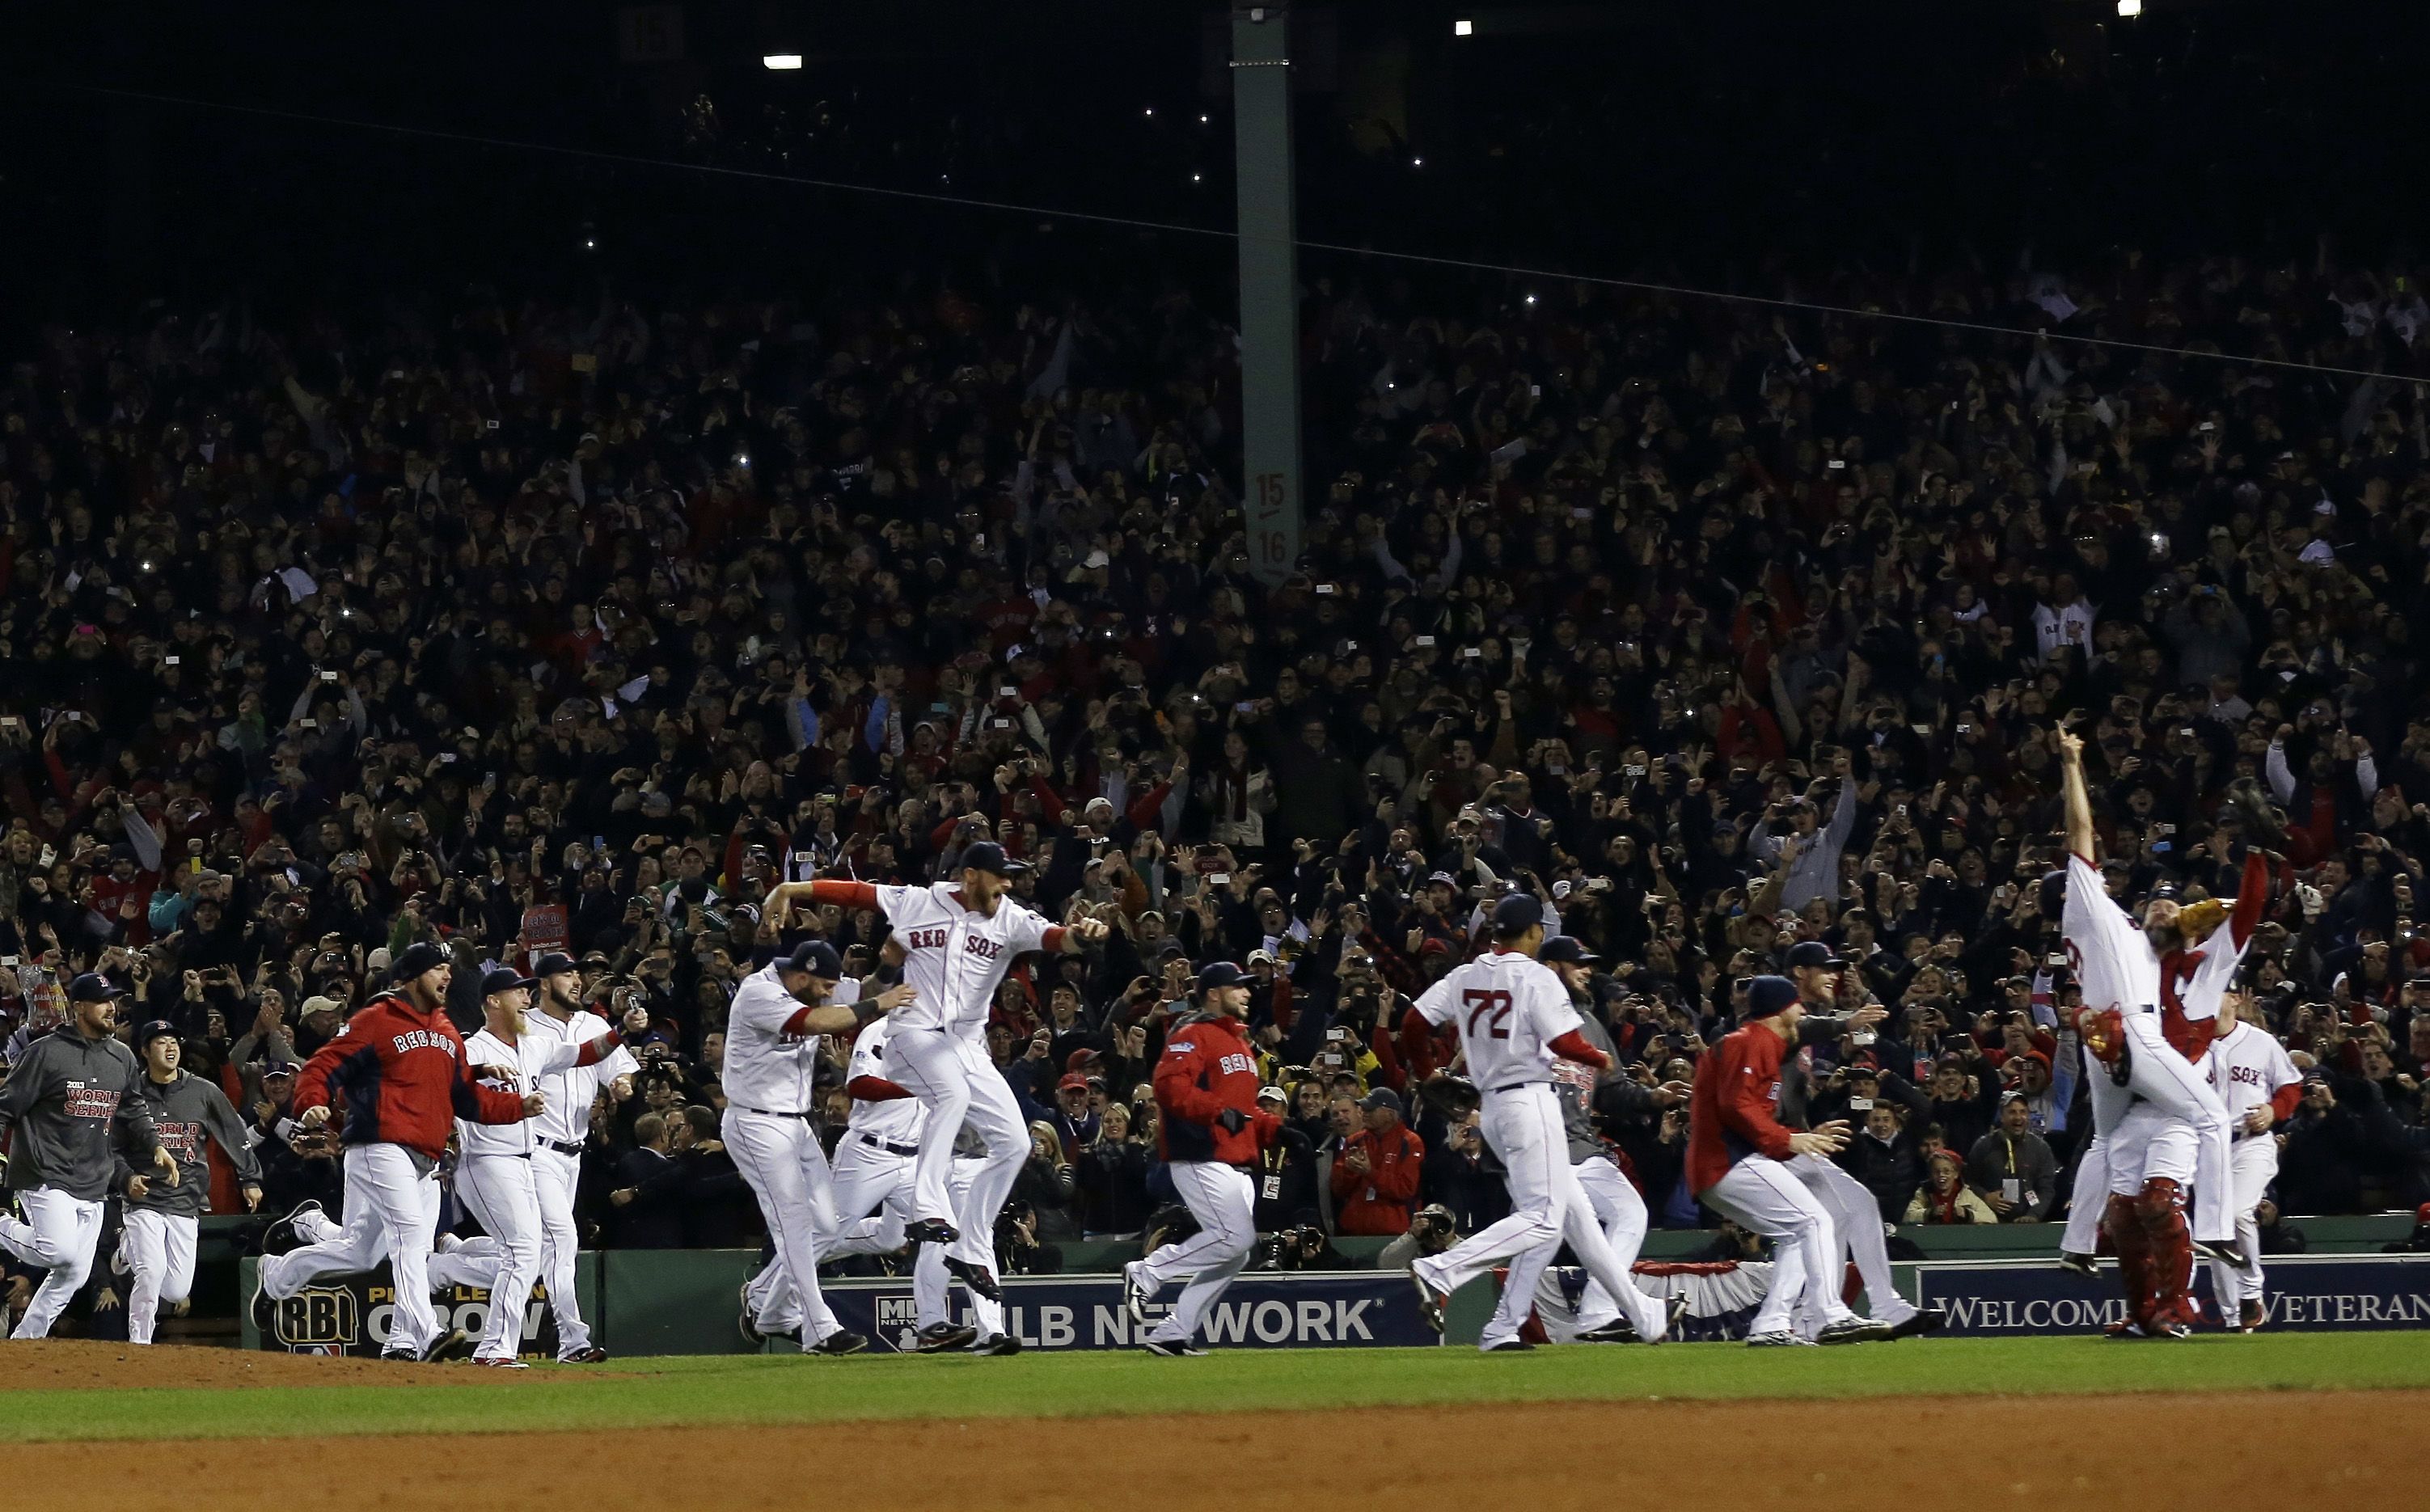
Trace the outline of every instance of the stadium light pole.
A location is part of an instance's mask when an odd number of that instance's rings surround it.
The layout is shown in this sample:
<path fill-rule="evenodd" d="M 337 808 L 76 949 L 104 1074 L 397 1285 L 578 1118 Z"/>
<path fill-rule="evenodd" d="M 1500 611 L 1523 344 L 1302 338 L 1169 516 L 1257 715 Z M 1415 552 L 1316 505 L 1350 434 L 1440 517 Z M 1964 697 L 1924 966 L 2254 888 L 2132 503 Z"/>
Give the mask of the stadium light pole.
<path fill-rule="evenodd" d="M 1293 572 L 1299 554 L 1303 506 L 1298 359 L 1294 187 L 1287 5 L 1235 6 L 1231 12 L 1231 69 L 1235 102 L 1245 493 L 1249 560 L 1253 576 L 1271 588 Z"/>

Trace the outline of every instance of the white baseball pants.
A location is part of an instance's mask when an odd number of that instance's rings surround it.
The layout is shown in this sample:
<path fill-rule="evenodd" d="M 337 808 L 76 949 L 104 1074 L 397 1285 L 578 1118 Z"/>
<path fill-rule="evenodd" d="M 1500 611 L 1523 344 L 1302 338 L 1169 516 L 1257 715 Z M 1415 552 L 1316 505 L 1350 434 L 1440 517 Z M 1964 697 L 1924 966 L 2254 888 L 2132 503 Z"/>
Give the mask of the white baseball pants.
<path fill-rule="evenodd" d="M 2150 1103 L 2138 1103 L 2122 1118 L 2107 1142 L 2105 1155 L 2108 1170 L 2109 1195 L 2136 1197 L 2151 1180 L 2167 1179 L 2190 1191 L 2196 1181 L 2198 1143 L 2194 1129 Z"/>
<path fill-rule="evenodd" d="M 2211 1262 L 2214 1295 L 2223 1324 L 2236 1326 L 2241 1303 L 2261 1300 L 2264 1294 L 2256 1209 L 2278 1168 L 2278 1152 L 2274 1137 L 2266 1132 L 2234 1140 L 2231 1155 L 2232 1204 L 2238 1241 L 2248 1261 L 2240 1270 L 2218 1261 Z"/>
<path fill-rule="evenodd" d="M 2095 1132 L 2079 1160 L 2071 1194 L 2069 1212 L 2060 1247 L 2067 1252 L 2088 1255 L 2097 1254 L 2108 1193 L 2108 1138 L 2106 1132 Z M 2101 1073 L 2105 1083 L 2105 1071 Z"/>
<path fill-rule="evenodd" d="M 502 1245 L 506 1262 L 491 1293 L 489 1319 L 475 1354 L 475 1358 L 511 1360 L 520 1355 L 524 1320 L 532 1287 L 541 1274 L 542 1229 L 532 1159 L 522 1156 L 475 1155 L 460 1161 L 456 1189 L 486 1232 Z"/>
<path fill-rule="evenodd" d="M 1911 1319 L 1919 1309 L 1896 1290 L 1878 1202 L 1862 1183 L 1825 1155 L 1798 1155 L 1783 1163 L 1830 1216 L 1837 1245 L 1830 1256 L 1832 1294 L 1839 1295 L 1838 1278 L 1844 1259 L 1853 1260 L 1864 1284 L 1871 1317 L 1894 1325 Z M 1821 1320 L 1806 1319 L 1819 1330 Z"/>
<path fill-rule="evenodd" d="M 923 1245 L 914 1263 L 915 1325 L 924 1329 L 935 1323 L 949 1321 L 949 1293 L 951 1279 L 941 1246 Z M 978 1332 L 972 1348 L 979 1348 L 1004 1334 L 1007 1325 L 1004 1304 L 971 1292 L 969 1300 L 971 1321 Z M 976 1157 L 956 1157 L 948 1189 L 958 1207 L 987 1162 Z M 898 1194 L 908 1205 L 907 1184 Z"/>
<path fill-rule="evenodd" d="M 0 1244 L 27 1265 L 48 1271 L 12 1337 L 21 1339 L 44 1338 L 68 1303 L 89 1276 L 104 1219 L 104 1203 L 76 1198 L 46 1186 L 18 1191 L 17 1196 L 25 1217 L 22 1221 L 0 1213 Z"/>
<path fill-rule="evenodd" d="M 1481 1133 L 1504 1166 L 1513 1211 L 1507 1216 L 1437 1256 L 1418 1258 L 1411 1267 L 1421 1282 L 1447 1295 L 1503 1262 L 1567 1240 L 1588 1272 L 1615 1299 L 1635 1287 L 1607 1241 L 1568 1155 L 1568 1140 L 1561 1113 L 1550 1084 L 1531 1083 L 1486 1091 L 1480 1109 Z M 1516 1335 L 1515 1321 L 1502 1334 L 1503 1315 L 1498 1311 L 1479 1342 L 1488 1350 Z M 1541 1263 L 1523 1277 L 1514 1263 L 1508 1284 L 1532 1298 Z"/>
<path fill-rule="evenodd" d="M 995 1268 L 994 1227 L 1029 1151 L 1029 1131 L 1009 1086 L 989 1058 L 984 1044 L 951 1029 L 897 1030 L 887 1039 L 887 1057 L 897 1083 L 917 1097 L 928 1113 L 915 1171 L 914 1212 L 920 1220 L 940 1220 L 956 1226 L 958 1236 L 948 1255 L 992 1273 Z M 957 1208 L 950 1192 L 954 1143 L 965 1123 L 986 1142 L 985 1165 Z"/>
<path fill-rule="evenodd" d="M 892 1253 L 905 1245 L 905 1229 L 912 1215 L 914 1157 L 899 1155 L 866 1141 L 861 1136 L 846 1132 L 833 1157 L 835 1233 L 822 1238 L 822 1259 L 846 1255 Z"/>
<path fill-rule="evenodd" d="M 434 1297 L 458 1288 L 492 1291 L 505 1257 L 505 1247 L 492 1237 L 460 1239 L 440 1235 L 426 1268 L 430 1290 Z M 297 1234 L 310 1243 L 325 1242 L 337 1237 L 342 1230 L 318 1208 L 300 1213 L 291 1224 Z"/>
<path fill-rule="evenodd" d="M 1698 1195 L 1703 1203 L 1747 1229 L 1774 1240 L 1772 1276 L 1763 1301 L 1750 1323 L 1751 1335 L 1789 1330 L 1793 1314 L 1801 1310 L 1821 1318 L 1824 1326 L 1855 1315 L 1839 1298 L 1836 1235 L 1829 1214 L 1805 1185 L 1781 1163 L 1757 1155 L 1740 1160 L 1720 1180 Z"/>
<path fill-rule="evenodd" d="M 762 1333 L 799 1331 L 806 1348 L 841 1328 L 824 1302 L 818 1284 L 819 1235 L 835 1229 L 830 1169 L 808 1119 L 755 1113 L 732 1105 L 724 1120 L 724 1144 L 757 1201 L 775 1248 L 782 1283 L 769 1285 L 763 1298 L 754 1303 Z"/>
<path fill-rule="evenodd" d="M 2131 1055 L 2129 1091 L 2190 1128 L 2197 1143 L 2190 1216 L 2194 1240 L 2207 1244 L 2233 1239 L 2235 1227 L 2230 1183 L 2230 1134 L 2224 1105 L 2214 1088 L 2164 1038 L 2157 1013 L 2138 1013 L 2123 1016 Z M 2112 1163 L 2117 1163 L 2113 1141 Z"/>
<path fill-rule="evenodd" d="M 321 1275 L 367 1272 L 386 1257 L 391 1262 L 395 1294 L 394 1319 L 386 1350 L 420 1354 L 436 1340 L 438 1324 L 430 1301 L 428 1270 L 441 1198 L 436 1168 L 422 1172 L 408 1150 L 391 1142 L 347 1147 L 343 1155 L 344 1189 L 343 1215 L 335 1237 L 281 1256 L 264 1256 L 259 1272 L 264 1293 L 279 1301 L 296 1295 Z"/>
<path fill-rule="evenodd" d="M 120 1251 L 131 1274 L 126 1304 L 129 1343 L 146 1346 L 154 1341 L 157 1316 L 163 1302 L 174 1306 L 188 1300 L 192 1286 L 199 1224 L 197 1218 L 127 1206 L 124 1210 Z"/>
<path fill-rule="evenodd" d="M 1556 1240 L 1513 1262 L 1489 1331 L 1498 1338 L 1515 1336 L 1531 1309 L 1556 1342 L 1566 1342 L 1625 1317 L 1642 1338 L 1660 1338 L 1668 1318 L 1663 1304 L 1630 1283 L 1616 1298 L 1600 1280 L 1589 1278 L 1577 1304 L 1575 1319 L 1561 1323 L 1555 1321 L 1569 1310 L 1561 1286 L 1546 1272 L 1560 1245 Z M 1648 1211 L 1634 1186 L 1612 1160 L 1597 1155 L 1573 1165 L 1579 1187 L 1618 1263 L 1624 1269 L 1634 1265 L 1649 1225 Z"/>
<path fill-rule="evenodd" d="M 830 1171 L 832 1203 L 829 1226 L 815 1234 L 820 1261 L 850 1255 L 890 1253 L 903 1247 L 909 1213 L 912 1157 L 896 1155 L 866 1143 L 848 1132 L 838 1147 Z M 795 1329 L 802 1321 L 785 1294 L 782 1256 L 773 1258 L 746 1284 L 745 1300 L 757 1321 L 776 1320 L 782 1331 Z"/>
<path fill-rule="evenodd" d="M 580 1171 L 580 1157 L 543 1147 L 535 1150 L 531 1159 L 534 1188 L 540 1218 L 541 1248 L 540 1271 L 558 1327 L 559 1354 L 570 1354 L 591 1348 L 590 1327 L 580 1315 L 575 1281 L 576 1257 L 581 1244 L 574 1212 Z"/>
<path fill-rule="evenodd" d="M 1173 1163 L 1168 1167 L 1177 1191 L 1201 1228 L 1189 1239 L 1163 1246 L 1138 1263 L 1152 1291 L 1173 1278 L 1189 1277 L 1179 1302 L 1145 1337 L 1183 1344 L 1194 1335 L 1210 1307 L 1244 1268 L 1257 1237 L 1254 1220 L 1256 1182 L 1245 1171 L 1223 1163 L 1189 1161 Z"/>

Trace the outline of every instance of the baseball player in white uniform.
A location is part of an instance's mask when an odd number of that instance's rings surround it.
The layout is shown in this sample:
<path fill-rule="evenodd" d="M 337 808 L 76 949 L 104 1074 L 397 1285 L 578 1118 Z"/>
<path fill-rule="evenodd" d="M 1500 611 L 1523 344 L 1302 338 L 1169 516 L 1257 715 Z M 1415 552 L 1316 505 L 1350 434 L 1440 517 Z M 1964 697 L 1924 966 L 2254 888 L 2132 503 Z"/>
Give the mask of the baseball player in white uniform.
<path fill-rule="evenodd" d="M 904 955 L 904 975 L 917 995 L 898 1012 L 887 1045 L 891 1079 L 916 1098 L 928 1113 L 915 1167 L 914 1220 L 906 1230 L 910 1240 L 946 1245 L 945 1265 L 976 1294 L 1001 1300 L 994 1274 L 993 1226 L 1030 1147 L 1028 1129 L 1009 1087 L 986 1052 L 985 1030 L 997 987 L 1016 957 L 1030 951 L 1074 952 L 1105 937 L 1107 925 L 1093 918 L 1057 926 L 1006 896 L 1010 877 L 1029 870 L 992 841 L 978 841 L 962 851 L 958 881 L 922 888 L 830 881 L 782 884 L 769 894 L 768 906 L 781 928 L 796 903 L 826 904 L 884 913 Z M 954 1143 L 965 1122 L 985 1141 L 987 1163 L 957 1207 L 950 1190 Z"/>
<path fill-rule="evenodd" d="M 882 1017 L 864 1027 L 854 1040 L 847 1072 L 847 1089 L 856 1101 L 831 1163 L 836 1232 L 821 1237 L 821 1261 L 857 1254 L 890 1254 L 901 1249 L 911 1215 L 912 1173 L 926 1116 L 917 1101 L 889 1078 L 883 1052 L 891 1023 Z M 923 1246 L 914 1270 L 918 1334 L 911 1346 L 917 1353 L 940 1353 L 1004 1336 L 1001 1304 L 984 1298 L 974 1298 L 977 1326 L 955 1326 L 947 1316 L 948 1277 L 940 1246 Z M 745 1287 L 746 1338 L 762 1332 L 760 1319 L 773 1320 L 779 1333 L 799 1327 L 779 1295 L 771 1306 L 770 1292 L 780 1288 L 782 1260 L 773 1260 Z M 956 1198 L 965 1192 L 977 1162 L 957 1160 Z M 859 984 L 846 982 L 839 989 L 857 1002 Z M 890 994 L 880 993 L 878 1005 L 889 1006 Z M 907 998 L 907 987 L 891 991 Z"/>
<path fill-rule="evenodd" d="M 2263 1272 L 2259 1260 L 2257 1205 L 2277 1172 L 2278 1154 L 2272 1126 L 2293 1114 L 2304 1080 L 2277 1038 L 2245 1021 L 2252 1005 L 2249 993 L 2231 991 L 2223 997 L 2217 1019 L 2218 1036 L 2205 1060 L 2209 1078 L 2226 1104 L 2232 1131 L 2231 1176 L 2238 1239 L 2247 1260 L 2241 1268 L 2215 1259 L 2211 1262 L 2214 1296 L 2222 1323 L 2246 1333 L 2257 1330 L 2265 1321 Z"/>
<path fill-rule="evenodd" d="M 460 1288 L 489 1291 L 494 1301 L 499 1279 L 507 1262 L 505 1243 L 489 1235 L 465 1239 L 446 1234 L 439 1235 L 427 1266 L 427 1288 L 435 1299 Z M 307 1201 L 282 1221 L 304 1244 L 318 1244 L 335 1239 L 342 1230 L 317 1203 Z"/>
<path fill-rule="evenodd" d="M 2150 904 L 2142 928 L 2110 899 L 2094 862 L 2095 838 L 2078 737 L 2062 729 L 2059 735 L 2069 857 L 2061 916 L 2063 938 L 2082 992 L 2079 1028 L 2096 1134 L 2079 1166 L 2060 1263 L 2089 1274 L 2109 1196 L 2131 1198 L 2149 1225 L 2168 1226 L 2159 1209 L 2192 1196 L 2191 1247 L 2199 1254 L 2241 1267 L 2247 1258 L 2236 1244 L 2228 1188 L 2229 1161 L 2225 1108 L 2205 1079 L 2168 1040 L 2161 1023 L 2162 963 L 2152 936 L 2176 948 L 2178 905 L 2165 898 Z M 2224 989 L 2241 947 L 2199 964 L 2193 991 L 2208 995 Z M 2121 1085 L 2114 1065 L 2122 1058 L 2128 1078 Z"/>
<path fill-rule="evenodd" d="M 558 1050 L 550 1053 L 545 1063 L 555 1068 L 536 1079 L 547 1105 L 533 1121 L 531 1167 L 541 1222 L 540 1273 L 558 1329 L 559 1364 L 592 1364 L 606 1361 L 607 1352 L 593 1344 L 576 1295 L 575 1264 L 581 1241 L 574 1209 L 593 1105 L 603 1083 L 620 1087 L 619 1097 L 628 1095 L 639 1066 L 629 1050 L 618 1043 L 603 1059 L 590 1060 L 576 1055 L 569 1063 Z M 552 951 L 534 961 L 538 1010 L 524 1014 L 524 1033 L 577 1048 L 597 1038 L 606 1022 L 584 1006 L 582 978 L 572 956 Z"/>
<path fill-rule="evenodd" d="M 472 1358 L 475 1366 L 520 1369 L 521 1329 L 530 1290 L 542 1272 L 543 1232 L 534 1164 L 537 1142 L 531 1121 L 507 1124 L 486 1124 L 457 1120 L 458 1156 L 455 1189 L 488 1235 L 501 1242 L 506 1261 L 491 1295 L 488 1324 Z M 536 980 L 501 966 L 488 969 L 482 978 L 485 1026 L 466 1040 L 466 1059 L 480 1084 L 522 1096 L 539 1089 L 543 1079 L 579 1065 L 595 1066 L 620 1048 L 617 1026 L 580 1044 L 555 1031 L 531 1032 L 526 1010 Z M 639 1036 L 649 1028 L 647 1012 L 637 1007 L 628 1012 L 621 1034 Z"/>
<path fill-rule="evenodd" d="M 1600 1072 L 1563 1058 L 1552 1067 L 1567 1140 L 1567 1154 L 1596 1221 L 1623 1271 L 1634 1265 L 1650 1222 L 1644 1201 L 1597 1133 L 1594 1119 L 1599 1098 L 1627 1112 L 1686 1098 L 1685 1085 L 1657 1090 L 1639 1088 L 1612 1068 Z M 1670 1333 L 1687 1305 L 1684 1293 L 1673 1298 L 1666 1318 L 1664 1304 L 1632 1285 L 1618 1297 L 1589 1277 L 1573 1312 L 1561 1283 L 1547 1271 L 1559 1247 L 1556 1240 L 1513 1261 L 1506 1279 L 1492 1331 L 1517 1333 L 1531 1307 L 1553 1342 L 1628 1342 L 1646 1338 L 1649 1323 L 1656 1338 Z M 1545 939 L 1537 959 L 1555 970 L 1581 1011 L 1581 1033 L 1596 1049 L 1617 1056 L 1604 1025 L 1582 1008 L 1594 957 L 1574 937 Z"/>
<path fill-rule="evenodd" d="M 730 1004 L 721 1079 L 729 1105 L 721 1126 L 727 1150 L 757 1198 L 774 1243 L 785 1285 L 768 1288 L 757 1329 L 771 1338 L 791 1333 L 790 1322 L 798 1318 L 805 1353 L 849 1354 L 867 1348 L 867 1338 L 842 1328 L 825 1304 L 818 1286 L 819 1236 L 836 1232 L 830 1167 L 817 1135 L 814 1085 L 820 1035 L 850 1033 L 884 1012 L 873 999 L 843 1006 L 825 1001 L 842 977 L 840 956 L 826 941 L 811 939 L 743 981 Z"/>
<path fill-rule="evenodd" d="M 1554 1085 L 1556 1057 L 1574 1060 L 1599 1071 L 1612 1065 L 1612 1057 L 1588 1041 L 1565 984 L 1534 957 L 1544 940 L 1543 908 L 1532 896 L 1514 894 L 1495 905 L 1491 951 L 1444 975 L 1417 1000 L 1413 1007 L 1429 1024 L 1456 1023 L 1470 1076 L 1482 1090 L 1481 1131 L 1506 1170 L 1512 1213 L 1436 1256 L 1414 1258 L 1409 1267 L 1425 1321 L 1440 1333 L 1449 1295 L 1506 1259 L 1550 1252 L 1564 1237 L 1594 1281 L 1614 1300 L 1636 1291 L 1626 1267 L 1614 1253 L 1569 1155 L 1569 1141 Z M 1487 1352 L 1533 1348 L 1518 1337 L 1519 1319 L 1502 1310 L 1479 1339 Z M 1666 1337 L 1669 1321 L 1647 1299 L 1640 1337 L 1650 1344 Z M 1540 1268 L 1513 1286 L 1530 1297 Z"/>

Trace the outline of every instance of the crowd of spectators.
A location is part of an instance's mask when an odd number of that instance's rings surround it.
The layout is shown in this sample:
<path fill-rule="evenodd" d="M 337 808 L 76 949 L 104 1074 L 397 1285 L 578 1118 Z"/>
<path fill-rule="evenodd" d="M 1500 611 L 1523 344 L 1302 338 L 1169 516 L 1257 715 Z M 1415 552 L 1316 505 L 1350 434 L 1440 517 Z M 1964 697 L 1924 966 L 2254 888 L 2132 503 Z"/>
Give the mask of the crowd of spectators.
<path fill-rule="evenodd" d="M 667 1246 L 754 1243 L 758 1221 L 718 1140 L 723 1014 L 736 981 L 779 945 L 755 902 L 787 874 L 926 881 L 981 835 L 1037 864 L 1019 890 L 1046 912 L 1109 922 L 1105 949 L 1024 962 L 1003 987 L 989 1044 L 1033 1117 L 1034 1149 L 1001 1236 L 1013 1270 L 1051 1267 L 1060 1243 L 1140 1235 L 1169 1203 L 1145 1081 L 1199 962 L 1246 964 L 1268 1093 L 1288 1119 L 1257 1211 L 1278 1264 L 1346 1237 L 1468 1232 L 1506 1201 L 1450 1049 L 1401 1009 L 1478 943 L 1483 907 L 1516 887 L 1602 955 L 1592 1005 L 1647 1083 L 1689 1082 L 1746 980 L 1814 939 L 1847 956 L 1843 996 L 1888 1013 L 1798 1068 L 1808 1114 L 1862 1125 L 1845 1159 L 1894 1222 L 2038 1221 L 2056 1217 L 2085 1122 L 2059 946 L 2036 886 L 2056 855 L 2056 721 L 2083 730 L 2108 873 L 2121 897 L 2231 887 L 2244 839 L 2216 821 L 2230 782 L 2258 780 L 2285 814 L 2284 865 L 2255 955 L 2258 1012 L 2309 1077 L 2283 1139 L 2280 1209 L 2334 1214 L 2423 1201 L 2430 947 L 2415 919 L 2430 830 L 2430 733 L 2418 648 L 2430 610 L 2430 417 L 2416 380 L 2430 311 L 2405 271 L 2222 258 L 2157 268 L 2132 254 L 2077 274 L 1815 279 L 1830 303 L 1967 324 L 1791 313 L 1574 286 L 1319 278 L 1305 306 L 1312 464 L 1302 562 L 1278 587 L 1251 578 L 1237 498 L 1237 355 L 1219 313 L 1181 286 L 1047 298 L 906 282 L 888 303 L 556 304 L 489 291 L 272 320 L 242 306 L 144 308 L 118 329 L 54 328 L 0 372 L 0 958 L 10 1050 L 53 1020 L 68 975 L 98 969 L 138 992 L 123 1022 L 167 1018 L 259 1129 L 272 1208 L 335 1194 L 335 1162 L 289 1139 L 292 1072 L 415 939 L 478 960 L 568 948 L 602 1010 L 649 1009 L 640 1073 L 595 1107 L 581 1212 L 597 1243 Z M 1694 1226 L 1677 1108 L 1608 1129 L 1662 1226 Z M 880 921 L 831 911 L 815 922 L 857 975 L 879 970 Z"/>

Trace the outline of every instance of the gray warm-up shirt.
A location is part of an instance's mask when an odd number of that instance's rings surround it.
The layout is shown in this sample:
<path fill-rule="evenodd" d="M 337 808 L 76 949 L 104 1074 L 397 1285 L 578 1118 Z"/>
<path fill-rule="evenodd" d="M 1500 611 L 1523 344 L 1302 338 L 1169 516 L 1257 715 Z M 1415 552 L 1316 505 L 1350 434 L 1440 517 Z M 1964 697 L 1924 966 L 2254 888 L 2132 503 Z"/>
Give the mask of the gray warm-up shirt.
<path fill-rule="evenodd" d="M 148 1170 L 123 1170 L 118 1180 L 122 1189 L 128 1173 L 148 1176 L 146 1196 L 127 1205 L 180 1217 L 199 1217 L 208 1205 L 210 1177 L 204 1139 L 216 1140 L 234 1167 L 241 1186 L 258 1186 L 262 1176 L 247 1130 L 218 1086 L 180 1070 L 174 1081 L 163 1086 L 145 1074 L 139 1078 L 134 1096 L 143 1104 L 159 1139 L 179 1162 L 179 1184 L 172 1188 Z"/>
<path fill-rule="evenodd" d="M 110 1191 L 117 1167 L 113 1153 L 113 1135 L 123 1138 L 131 1166 L 141 1171 L 153 1162 L 159 1139 L 141 1100 L 131 1095 L 144 1073 L 135 1055 L 115 1038 L 87 1039 L 71 1022 L 31 1042 L 0 1088 L 0 1138 L 12 1136 L 6 1185 L 13 1191 L 46 1187 L 84 1201 L 99 1201 Z"/>

